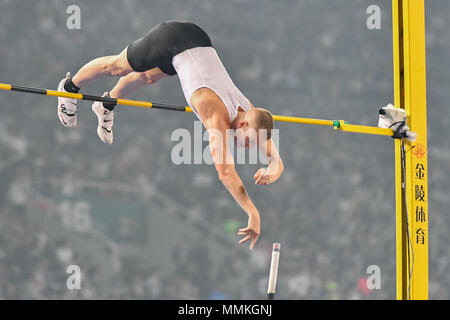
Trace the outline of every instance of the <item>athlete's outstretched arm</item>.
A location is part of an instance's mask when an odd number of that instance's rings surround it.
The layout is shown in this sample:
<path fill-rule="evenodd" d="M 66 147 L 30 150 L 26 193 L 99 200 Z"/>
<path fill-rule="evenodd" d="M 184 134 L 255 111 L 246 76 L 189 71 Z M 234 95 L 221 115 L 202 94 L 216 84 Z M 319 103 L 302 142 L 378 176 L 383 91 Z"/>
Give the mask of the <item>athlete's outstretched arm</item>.
<path fill-rule="evenodd" d="M 269 139 L 260 145 L 260 151 L 267 155 L 269 160 L 269 164 L 267 168 L 262 168 L 258 170 L 254 176 L 255 184 L 262 185 L 267 185 L 277 181 L 284 171 L 284 167 L 283 162 L 275 144 L 272 139 Z"/>
<path fill-rule="evenodd" d="M 231 194 L 235 200 L 248 215 L 248 226 L 239 230 L 238 234 L 245 237 L 239 242 L 242 243 L 251 240 L 250 249 L 251 251 L 253 249 L 260 233 L 260 215 L 256 207 L 251 200 L 241 179 L 235 169 L 233 158 L 228 148 L 227 143 L 226 129 L 222 127 L 209 129 L 210 139 L 209 144 L 212 157 L 220 180 Z"/>

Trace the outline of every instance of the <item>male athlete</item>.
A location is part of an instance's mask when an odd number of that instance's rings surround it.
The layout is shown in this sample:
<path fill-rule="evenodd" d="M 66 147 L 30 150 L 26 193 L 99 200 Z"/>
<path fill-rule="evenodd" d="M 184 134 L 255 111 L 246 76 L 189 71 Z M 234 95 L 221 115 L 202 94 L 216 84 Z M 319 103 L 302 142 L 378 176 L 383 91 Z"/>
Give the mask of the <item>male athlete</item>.
<path fill-rule="evenodd" d="M 266 153 L 269 159 L 268 168 L 258 170 L 254 176 L 255 184 L 266 185 L 277 181 L 284 169 L 283 163 L 271 138 L 273 123 L 272 115 L 265 109 L 255 108 L 233 83 L 211 42 L 210 38 L 199 26 L 190 22 L 167 21 L 158 25 L 141 38 L 133 42 L 118 55 L 101 57 L 93 60 L 85 65 L 71 78 L 69 73 L 58 85 L 57 91 L 76 93 L 89 82 L 102 76 L 116 76 L 121 77 L 115 87 L 109 92 L 105 92 L 104 96 L 115 98 L 122 98 L 146 84 L 152 84 L 166 77 L 178 75 L 187 102 L 210 134 L 209 146 L 219 178 L 237 202 L 248 215 L 248 226 L 239 230 L 238 235 L 244 236 L 240 243 L 251 240 L 250 249 L 253 249 L 260 233 L 260 214 L 248 195 L 243 183 L 235 170 L 233 159 L 227 145 L 227 129 L 236 131 L 235 142 L 244 141 L 247 148 L 258 144 L 261 151 Z M 98 118 L 97 134 L 104 143 L 109 144 L 113 143 L 113 134 L 114 104 L 95 102 L 91 107 Z M 58 117 L 64 126 L 74 128 L 77 124 L 77 99 L 58 97 Z M 252 133 L 262 130 L 266 130 L 265 140 Z M 220 133 L 211 135 L 212 131 Z"/>

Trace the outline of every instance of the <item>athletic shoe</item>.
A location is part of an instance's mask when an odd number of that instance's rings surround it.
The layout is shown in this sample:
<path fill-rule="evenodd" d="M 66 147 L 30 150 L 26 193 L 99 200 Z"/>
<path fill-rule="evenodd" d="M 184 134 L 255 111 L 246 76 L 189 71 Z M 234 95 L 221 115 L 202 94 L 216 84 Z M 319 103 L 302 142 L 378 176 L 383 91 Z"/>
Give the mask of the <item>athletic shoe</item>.
<path fill-rule="evenodd" d="M 77 99 L 61 97 L 58 97 L 58 106 L 57 104 L 58 117 L 61 123 L 66 127 L 77 127 Z M 67 92 L 64 88 L 64 83 L 65 85 L 66 80 L 70 78 L 70 72 L 68 72 L 65 78 L 60 81 L 56 91 Z"/>
<path fill-rule="evenodd" d="M 111 111 L 103 107 L 103 103 L 98 101 L 93 103 L 92 108 L 93 111 L 96 115 L 98 119 L 98 124 L 97 133 L 100 139 L 106 144 L 113 144 L 113 131 L 112 131 L 114 115 L 114 111 Z M 109 93 L 105 91 L 103 97 L 109 97 Z"/>

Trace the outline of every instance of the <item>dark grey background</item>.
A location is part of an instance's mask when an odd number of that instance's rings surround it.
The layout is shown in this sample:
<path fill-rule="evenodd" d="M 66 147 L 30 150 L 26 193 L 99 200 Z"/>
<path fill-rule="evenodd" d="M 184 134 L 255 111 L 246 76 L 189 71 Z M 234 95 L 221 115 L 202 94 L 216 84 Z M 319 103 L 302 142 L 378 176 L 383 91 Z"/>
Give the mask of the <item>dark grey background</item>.
<path fill-rule="evenodd" d="M 254 252 L 239 244 L 235 229 L 246 225 L 246 216 L 219 182 L 214 167 L 206 165 L 175 166 L 170 160 L 172 131 L 177 128 L 193 129 L 194 115 L 121 106 L 117 108 L 114 145 L 106 146 L 96 137 L 96 121 L 88 102 L 79 102 L 79 127 L 71 130 L 63 128 L 57 119 L 55 98 L 0 91 L 0 298 L 46 298 L 69 299 L 116 298 L 161 299 L 212 298 L 257 299 L 265 297 L 272 241 L 281 241 L 282 247 L 277 295 L 285 299 L 395 299 L 395 254 L 394 165 L 393 142 L 390 138 L 335 132 L 330 128 L 280 123 L 280 150 L 287 170 L 278 182 L 266 187 L 256 187 L 251 179 L 260 165 L 236 166 L 262 216 L 262 234 Z M 325 0 L 210 0 L 206 1 L 128 0 L 114 1 L 0 0 L 0 82 L 54 88 L 67 71 L 74 72 L 86 62 L 98 56 L 116 54 L 155 25 L 167 19 L 189 19 L 201 25 L 210 35 L 233 80 L 255 105 L 266 106 L 275 114 L 346 120 L 356 124 L 377 125 L 378 108 L 393 101 L 391 1 Z M 448 237 L 450 184 L 447 173 L 450 156 L 448 137 L 449 37 L 448 30 L 450 2 L 442 0 L 429 0 L 426 6 L 428 88 L 430 236 L 430 299 L 447 299 L 450 293 Z M 176 76 L 137 92 L 132 98 L 176 104 L 186 104 Z M 381 289 L 367 294 L 360 288 L 370 264 L 381 267 Z M 366 29 L 366 9 L 373 3 L 382 8 L 382 30 Z M 82 270 L 81 290 L 68 290 L 66 268 L 74 263 Z M 73 3 L 81 7 L 81 30 L 68 30 L 66 8 Z M 112 87 L 117 79 L 101 79 L 84 89 L 83 93 L 100 94 Z"/>

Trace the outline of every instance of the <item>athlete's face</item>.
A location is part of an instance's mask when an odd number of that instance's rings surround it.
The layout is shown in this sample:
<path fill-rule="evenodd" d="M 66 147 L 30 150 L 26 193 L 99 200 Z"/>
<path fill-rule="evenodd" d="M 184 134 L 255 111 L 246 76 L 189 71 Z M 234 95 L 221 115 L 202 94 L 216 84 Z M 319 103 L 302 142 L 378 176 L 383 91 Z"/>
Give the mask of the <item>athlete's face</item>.
<path fill-rule="evenodd" d="M 244 126 L 246 127 L 242 127 L 235 130 L 235 134 L 234 138 L 235 144 L 239 147 L 251 148 L 257 145 L 257 140 L 258 135 L 256 130 L 248 126 Z"/>

